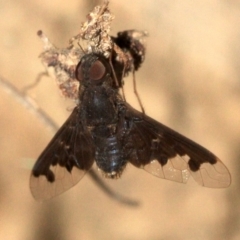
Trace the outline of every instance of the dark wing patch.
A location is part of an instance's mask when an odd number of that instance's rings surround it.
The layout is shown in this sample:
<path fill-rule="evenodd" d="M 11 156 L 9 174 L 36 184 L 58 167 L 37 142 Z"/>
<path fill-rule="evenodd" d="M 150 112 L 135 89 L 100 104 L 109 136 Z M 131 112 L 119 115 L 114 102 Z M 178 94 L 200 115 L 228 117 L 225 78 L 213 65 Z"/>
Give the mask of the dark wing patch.
<path fill-rule="evenodd" d="M 40 200 L 48 199 L 60 194 L 73 186 L 84 176 L 85 172 L 91 168 L 94 160 L 94 150 L 90 136 L 86 131 L 85 133 L 78 116 L 78 108 L 76 107 L 68 119 L 59 130 L 43 152 L 39 157 L 33 168 L 30 180 L 30 189 L 35 199 Z"/>
<path fill-rule="evenodd" d="M 147 171 L 155 176 L 178 182 L 185 183 L 187 182 L 190 175 L 192 175 L 196 182 L 203 186 L 217 188 L 221 188 L 228 187 L 231 182 L 231 176 L 225 165 L 214 155 L 209 151 L 196 143 L 149 117 L 133 109 L 130 105 L 126 104 L 127 108 L 125 115 L 125 125 L 129 126 L 129 132 L 125 140 L 130 162 L 137 167 L 143 168 Z"/>

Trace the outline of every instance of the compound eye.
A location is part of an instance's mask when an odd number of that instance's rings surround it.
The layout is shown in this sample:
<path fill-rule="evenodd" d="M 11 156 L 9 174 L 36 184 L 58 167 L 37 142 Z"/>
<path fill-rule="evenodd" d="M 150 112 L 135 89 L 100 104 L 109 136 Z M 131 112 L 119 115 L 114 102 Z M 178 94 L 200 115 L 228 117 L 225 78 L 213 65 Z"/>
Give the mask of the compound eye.
<path fill-rule="evenodd" d="M 81 63 L 77 66 L 76 73 L 76 79 L 81 82 L 83 79 L 84 78 L 83 69 L 82 63 Z"/>
<path fill-rule="evenodd" d="M 89 78 L 92 80 L 98 80 L 102 79 L 102 78 L 105 74 L 106 73 L 106 69 L 104 65 L 101 61 L 98 60 L 94 62 L 91 67 L 89 73 Z"/>

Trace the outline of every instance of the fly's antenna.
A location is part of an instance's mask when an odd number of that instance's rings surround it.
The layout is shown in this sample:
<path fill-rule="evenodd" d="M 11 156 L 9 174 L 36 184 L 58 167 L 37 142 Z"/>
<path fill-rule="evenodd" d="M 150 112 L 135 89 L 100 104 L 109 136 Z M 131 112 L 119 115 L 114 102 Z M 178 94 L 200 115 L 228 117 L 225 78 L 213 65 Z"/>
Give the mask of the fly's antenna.
<path fill-rule="evenodd" d="M 86 54 L 86 52 L 79 41 L 78 40 L 78 45 L 84 54 Z"/>

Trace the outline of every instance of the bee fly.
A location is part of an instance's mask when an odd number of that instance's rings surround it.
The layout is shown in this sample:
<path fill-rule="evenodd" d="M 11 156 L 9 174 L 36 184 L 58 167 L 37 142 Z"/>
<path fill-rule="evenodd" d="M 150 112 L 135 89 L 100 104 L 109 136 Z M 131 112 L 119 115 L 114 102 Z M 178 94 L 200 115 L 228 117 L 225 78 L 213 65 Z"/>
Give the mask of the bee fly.
<path fill-rule="evenodd" d="M 137 31 L 131 30 L 120 33 L 117 38 L 110 37 L 115 45 L 112 51 L 112 62 L 101 52 L 93 52 L 82 55 L 75 69 L 75 78 L 79 83 L 78 97 L 77 105 L 69 117 L 53 138 L 39 157 L 33 168 L 30 179 L 30 189 L 35 199 L 40 200 L 48 199 L 62 193 L 76 184 L 92 166 L 95 161 L 98 168 L 106 178 L 119 178 L 129 162 L 135 166 L 143 169 L 157 177 L 183 183 L 187 182 L 190 175 L 201 185 L 207 187 L 221 188 L 228 187 L 231 182 L 231 177 L 227 168 L 214 154 L 191 140 L 131 107 L 122 97 L 119 92 L 125 73 L 131 72 L 131 64 L 136 71 L 144 60 L 145 48 L 134 36 Z M 97 13 L 108 14 L 107 3 L 104 10 L 95 9 L 96 14 L 92 16 L 102 17 Z M 126 61 L 117 61 L 121 54 L 120 48 Z M 53 57 L 46 57 L 47 65 L 54 65 L 47 60 L 52 61 Z"/>
<path fill-rule="evenodd" d="M 231 180 L 229 172 L 222 162 L 213 154 L 201 146 L 169 128 L 136 110 L 123 100 L 117 89 L 113 88 L 114 83 L 112 71 L 108 60 L 100 54 L 91 53 L 83 56 L 76 69 L 76 79 L 80 82 L 79 95 L 79 103 L 74 109 L 70 116 L 56 134 L 38 159 L 32 171 L 30 185 L 33 196 L 37 199 L 47 199 L 59 194 L 74 186 L 92 166 L 95 160 L 98 167 L 107 178 L 119 178 L 128 162 L 139 168 L 143 168 L 155 176 L 178 182 L 186 183 L 190 173 L 197 182 L 203 186 L 220 188 L 229 186 Z"/>

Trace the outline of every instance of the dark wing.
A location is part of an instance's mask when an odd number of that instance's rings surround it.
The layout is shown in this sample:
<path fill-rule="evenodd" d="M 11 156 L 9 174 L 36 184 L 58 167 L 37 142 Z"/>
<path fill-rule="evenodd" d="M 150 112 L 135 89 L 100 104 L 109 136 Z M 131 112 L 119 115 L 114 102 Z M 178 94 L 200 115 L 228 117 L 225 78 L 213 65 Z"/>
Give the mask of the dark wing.
<path fill-rule="evenodd" d="M 231 182 L 231 175 L 226 167 L 216 156 L 206 149 L 180 134 L 151 118 L 133 109 L 130 105 L 126 104 L 127 108 L 124 116 L 125 120 L 125 128 L 128 128 L 125 140 L 125 150 L 128 154 L 129 161 L 137 167 L 143 168 L 150 173 L 158 177 L 182 183 L 186 183 L 191 173 L 196 182 L 203 186 L 217 188 L 221 188 L 228 187 Z"/>
<path fill-rule="evenodd" d="M 60 194 L 73 186 L 84 176 L 85 172 L 91 168 L 94 160 L 94 148 L 89 133 L 85 131 L 80 121 L 77 106 L 63 125 L 58 131 L 46 148 L 39 157 L 33 168 L 30 180 L 30 189 L 35 199 L 40 200 L 48 199 Z"/>

